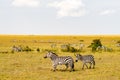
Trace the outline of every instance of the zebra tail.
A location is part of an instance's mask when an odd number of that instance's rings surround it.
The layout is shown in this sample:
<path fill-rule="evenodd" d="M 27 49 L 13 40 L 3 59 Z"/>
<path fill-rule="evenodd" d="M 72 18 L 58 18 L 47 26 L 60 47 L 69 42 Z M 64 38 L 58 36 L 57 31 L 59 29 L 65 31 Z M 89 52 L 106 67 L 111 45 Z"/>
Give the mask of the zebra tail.
<path fill-rule="evenodd" d="M 73 70 L 74 68 L 74 62 L 71 67 L 72 67 Z"/>

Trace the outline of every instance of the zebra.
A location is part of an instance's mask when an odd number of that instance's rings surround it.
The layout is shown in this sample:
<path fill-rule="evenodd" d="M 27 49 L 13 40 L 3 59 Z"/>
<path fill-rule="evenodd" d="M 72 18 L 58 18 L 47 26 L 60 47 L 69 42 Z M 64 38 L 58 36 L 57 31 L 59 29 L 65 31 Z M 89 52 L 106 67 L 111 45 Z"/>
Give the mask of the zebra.
<path fill-rule="evenodd" d="M 117 42 L 116 47 L 120 47 L 120 43 L 118 43 Z"/>
<path fill-rule="evenodd" d="M 74 61 L 72 57 L 70 56 L 59 56 L 53 52 L 49 52 L 43 57 L 46 58 L 50 58 L 52 60 L 53 64 L 53 71 L 57 71 L 56 70 L 57 65 L 65 65 L 66 67 L 65 71 L 69 66 L 71 68 L 70 72 L 73 71 L 74 71 Z"/>
<path fill-rule="evenodd" d="M 112 52 L 114 50 L 111 48 L 109 48 L 105 46 L 98 46 L 97 49 L 99 51 L 105 51 L 106 52 L 107 51 Z"/>
<path fill-rule="evenodd" d="M 23 51 L 22 50 L 21 46 L 18 47 L 14 45 L 12 48 L 13 53 L 14 51 L 19 52 Z"/>
<path fill-rule="evenodd" d="M 78 60 L 81 60 L 83 63 L 82 69 L 84 69 L 84 65 L 88 68 L 87 64 L 85 63 L 89 63 L 90 64 L 89 68 L 90 70 L 92 65 L 94 70 L 95 66 L 95 62 L 94 57 L 93 55 L 87 55 L 75 54 L 76 58 L 75 62 L 78 62 Z"/>
<path fill-rule="evenodd" d="M 82 49 L 86 46 L 82 43 L 81 42 L 79 46 L 80 50 L 84 50 Z"/>

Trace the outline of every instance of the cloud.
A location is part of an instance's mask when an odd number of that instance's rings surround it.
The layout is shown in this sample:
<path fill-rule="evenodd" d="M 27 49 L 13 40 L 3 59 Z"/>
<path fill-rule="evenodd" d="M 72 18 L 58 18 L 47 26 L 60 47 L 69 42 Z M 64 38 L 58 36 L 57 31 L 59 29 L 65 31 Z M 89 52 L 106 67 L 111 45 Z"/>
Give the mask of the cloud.
<path fill-rule="evenodd" d="M 57 16 L 60 17 L 71 16 L 76 17 L 85 15 L 85 6 L 82 1 L 83 0 L 62 0 L 60 1 L 55 1 L 48 4 L 48 6 L 55 8 L 59 11 L 57 11 Z"/>
<path fill-rule="evenodd" d="M 39 0 L 13 0 L 12 4 L 13 6 L 22 7 L 38 7 L 40 3 Z"/>
<path fill-rule="evenodd" d="M 101 15 L 110 15 L 115 13 L 117 11 L 113 10 L 106 10 L 102 11 L 98 14 Z"/>

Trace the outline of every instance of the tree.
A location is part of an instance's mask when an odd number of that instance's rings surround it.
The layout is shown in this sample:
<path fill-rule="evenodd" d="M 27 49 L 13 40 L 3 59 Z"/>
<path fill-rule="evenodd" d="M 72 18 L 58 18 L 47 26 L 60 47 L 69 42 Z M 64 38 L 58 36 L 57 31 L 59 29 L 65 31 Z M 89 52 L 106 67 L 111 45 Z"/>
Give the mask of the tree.
<path fill-rule="evenodd" d="M 88 47 L 92 48 L 92 52 L 95 52 L 98 46 L 102 47 L 100 46 L 102 46 L 100 39 L 94 39 L 92 43 L 90 43 L 92 44 L 88 46 Z"/>

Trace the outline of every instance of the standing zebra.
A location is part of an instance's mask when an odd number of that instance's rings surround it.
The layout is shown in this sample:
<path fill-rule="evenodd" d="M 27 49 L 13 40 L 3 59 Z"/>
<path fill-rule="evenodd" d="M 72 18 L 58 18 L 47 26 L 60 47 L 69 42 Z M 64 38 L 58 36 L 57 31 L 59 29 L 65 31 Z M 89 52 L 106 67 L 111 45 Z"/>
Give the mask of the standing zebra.
<path fill-rule="evenodd" d="M 48 52 L 44 57 L 45 58 L 50 58 L 52 60 L 53 64 L 53 71 L 55 71 L 58 64 L 59 65 L 65 65 L 67 70 L 68 66 L 69 67 L 72 69 L 69 71 L 74 71 L 74 61 L 72 57 L 68 56 L 59 56 L 56 54 L 52 52 Z"/>
<path fill-rule="evenodd" d="M 78 60 L 81 60 L 83 63 L 82 69 L 84 69 L 84 65 L 88 68 L 87 64 L 85 63 L 89 63 L 90 64 L 89 69 L 90 67 L 90 70 L 92 65 L 94 69 L 95 65 L 94 56 L 92 55 L 86 55 L 82 56 L 81 54 L 76 54 L 76 56 L 75 54 L 76 58 L 75 62 L 78 62 Z"/>

